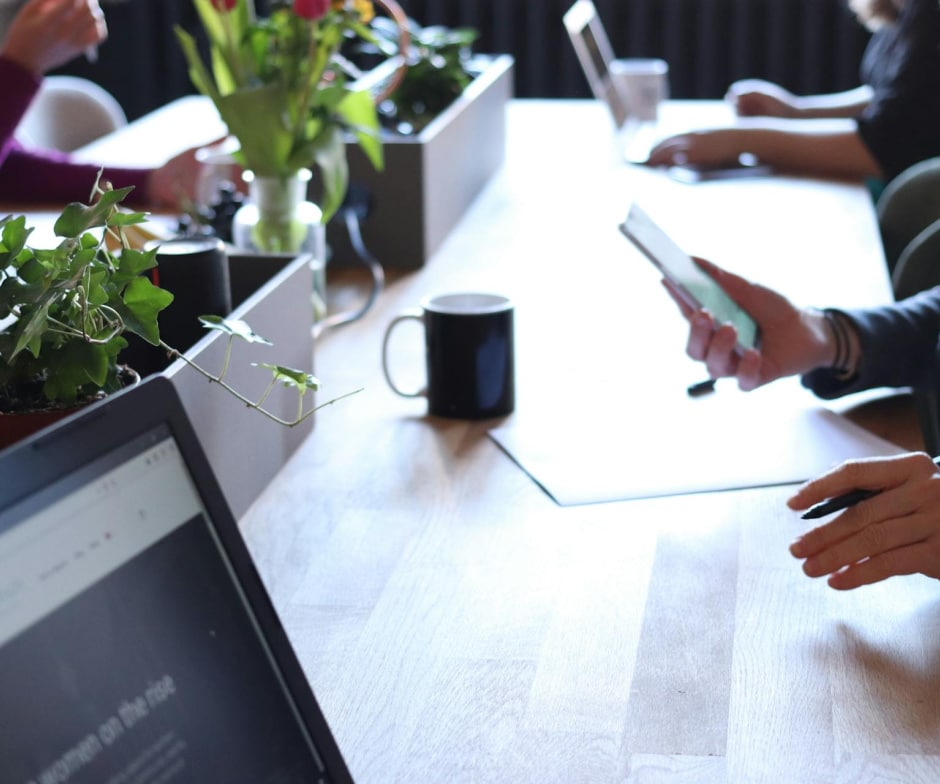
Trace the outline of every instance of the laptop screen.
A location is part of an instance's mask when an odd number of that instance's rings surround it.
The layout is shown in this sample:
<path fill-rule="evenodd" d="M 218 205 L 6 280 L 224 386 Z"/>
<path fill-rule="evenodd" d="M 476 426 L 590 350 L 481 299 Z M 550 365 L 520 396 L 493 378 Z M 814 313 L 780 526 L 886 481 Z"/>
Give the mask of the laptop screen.
<path fill-rule="evenodd" d="M 328 780 L 323 762 L 214 526 L 169 427 L 164 423 L 77 468 L 0 512 L 0 694 L 0 752 L 4 782 L 15 784 L 143 784 L 198 781 L 305 783 Z"/>
<path fill-rule="evenodd" d="M 574 48 L 580 64 L 594 96 L 606 104 L 618 129 L 628 120 L 628 111 L 625 101 L 610 72 L 610 65 L 615 57 L 605 30 L 594 4 L 589 0 L 577 0 L 564 14 L 563 21 Z"/>

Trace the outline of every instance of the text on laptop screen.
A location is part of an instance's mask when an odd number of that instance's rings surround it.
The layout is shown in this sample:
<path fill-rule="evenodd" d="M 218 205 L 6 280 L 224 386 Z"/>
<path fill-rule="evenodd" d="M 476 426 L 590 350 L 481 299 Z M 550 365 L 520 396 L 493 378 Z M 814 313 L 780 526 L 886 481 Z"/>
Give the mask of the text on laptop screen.
<path fill-rule="evenodd" d="M 165 426 L 143 436 L 0 514 L 0 726 L 1 779 L 12 784 L 129 784 L 204 781 L 247 782 L 324 782 L 324 767 L 293 703 L 172 437 Z"/>

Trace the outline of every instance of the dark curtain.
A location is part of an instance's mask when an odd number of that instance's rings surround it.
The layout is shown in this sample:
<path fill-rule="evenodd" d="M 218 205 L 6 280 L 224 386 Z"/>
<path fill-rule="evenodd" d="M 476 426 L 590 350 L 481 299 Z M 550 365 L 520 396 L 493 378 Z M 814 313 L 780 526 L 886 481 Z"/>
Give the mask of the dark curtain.
<path fill-rule="evenodd" d="M 679 98 L 719 98 L 733 79 L 757 76 L 773 80 L 798 93 L 830 92 L 858 86 L 858 64 L 869 35 L 847 10 L 844 0 L 594 0 L 618 56 L 661 57 L 669 61 L 672 96 Z M 406 13 L 422 25 L 470 26 L 480 31 L 476 51 L 488 53 L 510 53 L 516 58 L 515 92 L 518 97 L 587 97 L 589 93 L 560 19 L 573 0 L 399 0 Z M 111 36 L 94 65 L 78 59 L 62 71 L 97 80 L 117 97 L 131 119 L 193 90 L 172 28 L 177 23 L 200 37 L 201 33 L 191 0 L 127 0 L 105 4 Z"/>
<path fill-rule="evenodd" d="M 663 57 L 670 65 L 672 96 L 679 98 L 720 98 L 733 79 L 751 77 L 771 79 L 798 93 L 834 92 L 858 86 L 858 66 L 869 35 L 848 10 L 844 0 L 594 0 L 615 52 L 618 57 Z M 475 27 L 480 33 L 477 51 L 513 54 L 516 60 L 516 95 L 524 97 L 585 97 L 590 95 L 561 21 L 572 0 L 398 0 L 408 15 L 422 24 Z"/>

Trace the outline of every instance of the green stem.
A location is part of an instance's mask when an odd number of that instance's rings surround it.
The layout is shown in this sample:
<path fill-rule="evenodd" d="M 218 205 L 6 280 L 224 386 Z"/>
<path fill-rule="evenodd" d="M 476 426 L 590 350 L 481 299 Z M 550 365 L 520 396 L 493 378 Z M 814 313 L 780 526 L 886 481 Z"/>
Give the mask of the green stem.
<path fill-rule="evenodd" d="M 218 384 L 247 407 L 254 409 L 267 418 L 286 427 L 292 428 L 306 420 L 318 410 L 362 391 L 362 388 L 346 393 L 323 403 L 303 412 L 303 399 L 305 391 L 298 390 L 300 405 L 297 418 L 292 421 L 285 420 L 261 406 L 271 388 L 271 386 L 257 403 L 241 393 L 219 377 L 214 375 L 178 351 L 161 340 L 160 345 L 168 354 L 172 358 L 179 358 L 210 382 Z"/>

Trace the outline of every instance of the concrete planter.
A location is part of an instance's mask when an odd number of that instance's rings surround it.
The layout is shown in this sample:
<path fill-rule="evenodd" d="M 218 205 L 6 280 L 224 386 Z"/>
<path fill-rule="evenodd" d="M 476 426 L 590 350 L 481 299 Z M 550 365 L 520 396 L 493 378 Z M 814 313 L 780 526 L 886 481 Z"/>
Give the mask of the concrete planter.
<path fill-rule="evenodd" d="M 229 316 L 246 320 L 256 332 L 271 341 L 274 347 L 236 341 L 226 379 L 241 393 L 255 401 L 270 381 L 270 372 L 251 365 L 255 361 L 311 370 L 313 353 L 311 293 L 314 279 L 308 257 L 230 255 L 229 260 L 234 311 Z M 175 385 L 236 518 L 242 515 L 313 428 L 313 417 L 293 428 L 284 427 L 247 407 L 217 385 L 211 383 L 179 359 L 163 371 Z M 212 330 L 185 354 L 210 372 L 218 372 L 224 360 L 227 337 Z M 277 388 L 264 405 L 283 419 L 293 420 L 297 409 L 297 394 L 294 390 Z"/>
<path fill-rule="evenodd" d="M 480 64 L 479 74 L 456 101 L 414 137 L 390 135 L 383 138 L 385 170 L 377 173 L 355 144 L 347 144 L 351 184 L 365 186 L 371 194 L 373 209 L 361 228 L 366 247 L 387 267 L 414 268 L 422 266 L 435 252 L 491 177 L 502 165 L 505 153 L 505 108 L 513 93 L 513 58 L 508 55 L 475 57 Z M 334 219 L 328 227 L 327 238 L 332 251 L 331 262 L 348 263 L 356 258 L 341 220 Z"/>

